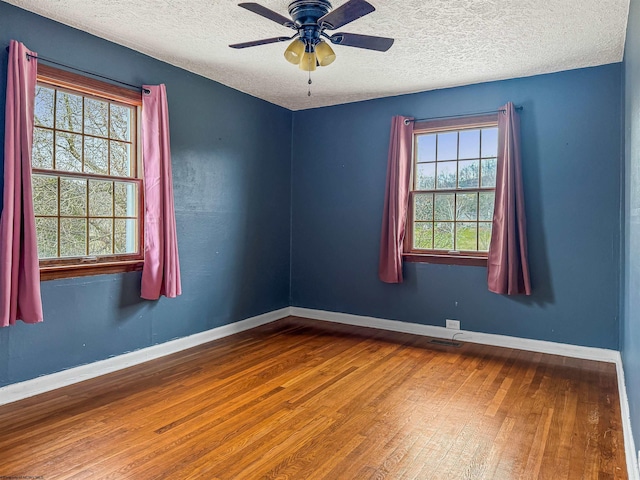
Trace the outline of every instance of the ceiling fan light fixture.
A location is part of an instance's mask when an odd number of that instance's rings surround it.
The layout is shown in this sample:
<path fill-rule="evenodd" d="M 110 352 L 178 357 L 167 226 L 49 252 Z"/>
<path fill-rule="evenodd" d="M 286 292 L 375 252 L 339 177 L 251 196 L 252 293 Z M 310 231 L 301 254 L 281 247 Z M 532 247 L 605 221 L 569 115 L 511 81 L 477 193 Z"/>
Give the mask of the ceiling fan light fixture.
<path fill-rule="evenodd" d="M 304 71 L 316 71 L 317 60 L 315 51 L 311 52 L 306 52 L 303 54 L 299 63 L 299 68 Z"/>
<path fill-rule="evenodd" d="M 327 66 L 334 62 L 336 58 L 336 54 L 335 53 L 328 43 L 324 41 L 320 41 L 315 47 L 316 57 L 317 55 L 317 60 L 320 66 Z"/>
<path fill-rule="evenodd" d="M 284 53 L 285 59 L 289 62 L 295 65 L 298 65 L 305 51 L 305 43 L 299 39 L 295 39 L 287 48 Z"/>

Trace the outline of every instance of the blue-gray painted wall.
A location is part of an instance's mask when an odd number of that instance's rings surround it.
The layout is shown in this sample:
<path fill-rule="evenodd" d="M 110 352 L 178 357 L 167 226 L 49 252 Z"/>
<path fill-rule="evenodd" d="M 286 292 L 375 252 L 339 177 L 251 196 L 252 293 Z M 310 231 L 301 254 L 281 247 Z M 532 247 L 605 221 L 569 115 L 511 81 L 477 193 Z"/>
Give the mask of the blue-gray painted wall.
<path fill-rule="evenodd" d="M 292 304 L 296 306 L 443 326 L 446 318 L 461 320 L 462 329 L 580 345 L 617 349 L 619 340 L 621 116 L 621 64 L 462 87 L 304 111 L 294 113 L 292 168 Z M 405 284 L 393 285 L 382 283 L 377 276 L 381 225 L 391 116 L 399 114 L 423 118 L 493 110 L 509 101 L 525 107 L 521 115 L 523 170 L 528 226 L 529 257 L 534 294 L 528 298 L 499 296 L 487 291 L 486 268 L 427 264 L 405 264 Z"/>
<path fill-rule="evenodd" d="M 184 295 L 176 299 L 151 302 L 139 299 L 140 273 L 108 275 L 44 282 L 42 288 L 45 322 L 37 325 L 19 324 L 0 330 L 0 386 L 32 378 L 192 334 L 289 305 L 290 154 L 291 112 L 284 109 L 128 49 L 0 2 L 0 132 L 0 145 L 3 144 L 7 54 L 4 47 L 14 38 L 41 55 L 67 64 L 134 84 L 166 83 L 169 101 L 175 204 Z"/>
<path fill-rule="evenodd" d="M 620 344 L 623 362 L 633 430 L 636 447 L 640 447 L 640 0 L 631 0 L 624 60 L 624 77 L 625 87 L 624 96 L 625 118 L 625 162 L 624 259 L 623 312 L 621 324 L 621 340 Z"/>

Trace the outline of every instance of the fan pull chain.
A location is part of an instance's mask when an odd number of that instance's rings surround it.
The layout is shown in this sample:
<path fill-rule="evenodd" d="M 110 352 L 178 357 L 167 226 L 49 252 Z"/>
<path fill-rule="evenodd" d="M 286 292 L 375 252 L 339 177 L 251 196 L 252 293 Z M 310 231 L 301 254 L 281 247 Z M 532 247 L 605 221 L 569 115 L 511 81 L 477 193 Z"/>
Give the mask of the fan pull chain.
<path fill-rule="evenodd" d="M 311 94 L 311 86 L 312 82 L 311 77 L 311 73 L 309 69 L 309 73 L 308 86 L 309 84 L 308 91 L 308 95 L 310 98 Z"/>

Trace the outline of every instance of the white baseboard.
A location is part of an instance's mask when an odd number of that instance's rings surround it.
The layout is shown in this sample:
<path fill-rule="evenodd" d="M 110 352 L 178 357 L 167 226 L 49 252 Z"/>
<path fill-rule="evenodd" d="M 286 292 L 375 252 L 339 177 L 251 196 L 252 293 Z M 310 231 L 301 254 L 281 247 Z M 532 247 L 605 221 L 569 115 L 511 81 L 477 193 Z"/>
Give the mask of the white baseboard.
<path fill-rule="evenodd" d="M 338 323 L 433 337 L 451 339 L 454 333 L 456 340 L 469 342 L 577 358 L 615 363 L 617 374 L 626 457 L 629 480 L 640 480 L 640 474 L 638 464 L 640 460 L 640 451 L 637 456 L 633 437 L 622 362 L 620 352 L 613 350 L 580 346 L 515 337 L 449 329 L 442 327 L 412 323 L 348 314 L 295 307 L 290 307 L 290 315 Z"/>
<path fill-rule="evenodd" d="M 640 452 L 636 452 L 631 423 L 629 406 L 626 388 L 625 378 L 621 355 L 618 351 L 618 357 L 616 363 L 622 422 L 624 436 L 625 450 L 625 455 L 627 460 L 628 474 L 629 480 L 640 480 Z"/>
<path fill-rule="evenodd" d="M 281 309 L 253 317 L 240 321 L 188 336 L 88 364 L 83 365 L 0 388 L 0 405 L 6 404 L 69 385 L 93 378 L 190 348 L 272 322 L 285 317 L 289 315 L 289 306 Z"/>
<path fill-rule="evenodd" d="M 455 333 L 455 340 L 517 349 L 584 359 L 616 363 L 620 353 L 615 350 L 580 346 L 508 336 L 483 333 L 461 330 L 454 330 L 443 327 L 427 325 L 348 314 L 295 307 L 290 307 L 291 315 L 351 325 L 360 326 L 433 337 L 451 339 Z"/>

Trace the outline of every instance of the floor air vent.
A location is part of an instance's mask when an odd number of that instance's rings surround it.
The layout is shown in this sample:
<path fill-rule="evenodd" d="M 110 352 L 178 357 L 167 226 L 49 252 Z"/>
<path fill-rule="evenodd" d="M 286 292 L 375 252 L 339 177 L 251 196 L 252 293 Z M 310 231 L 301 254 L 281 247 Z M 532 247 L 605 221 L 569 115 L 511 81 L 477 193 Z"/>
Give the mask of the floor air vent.
<path fill-rule="evenodd" d="M 436 339 L 432 339 L 428 342 L 430 343 L 445 346 L 449 346 L 459 348 L 463 345 L 459 342 L 451 341 L 452 340 Z"/>

